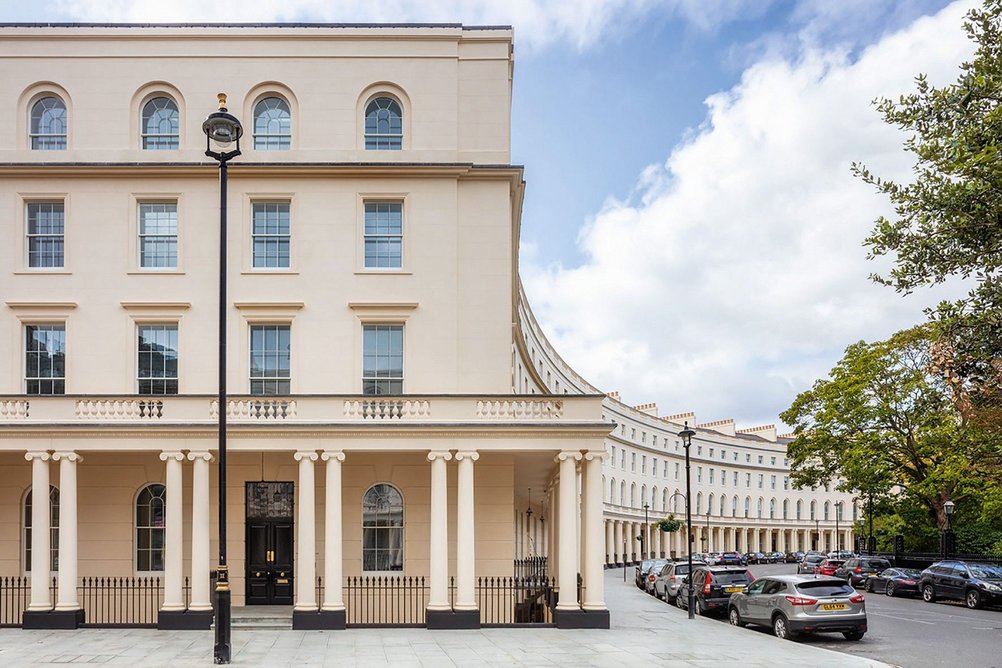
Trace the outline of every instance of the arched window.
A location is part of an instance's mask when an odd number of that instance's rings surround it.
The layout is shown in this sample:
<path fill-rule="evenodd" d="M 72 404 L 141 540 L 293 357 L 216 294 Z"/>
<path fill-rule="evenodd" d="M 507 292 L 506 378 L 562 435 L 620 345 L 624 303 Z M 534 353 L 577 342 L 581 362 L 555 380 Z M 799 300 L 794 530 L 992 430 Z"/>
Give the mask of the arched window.
<path fill-rule="evenodd" d="M 720 504 L 719 513 L 721 517 L 725 516 L 726 512 L 726 496 L 722 495 L 720 498 Z"/>
<path fill-rule="evenodd" d="M 644 484 L 641 489 L 640 507 L 648 503 L 647 488 Z"/>
<path fill-rule="evenodd" d="M 713 493 L 709 493 L 707 500 L 706 511 L 708 515 L 712 514 L 714 507 L 715 497 Z"/>
<path fill-rule="evenodd" d="M 681 512 L 681 506 L 683 498 L 679 490 L 676 490 L 674 496 L 674 512 L 678 513 Z"/>
<path fill-rule="evenodd" d="M 256 103 L 253 110 L 254 128 L 254 148 L 258 150 L 288 150 L 291 146 L 291 115 L 288 103 L 279 97 L 265 97 Z"/>
<path fill-rule="evenodd" d="M 830 503 L 826 501 L 823 508 L 823 519 L 825 520 L 829 520 L 830 512 Z"/>
<path fill-rule="evenodd" d="M 621 481 L 620 485 L 619 496 L 619 505 L 625 506 L 627 501 L 626 492 L 625 481 Z"/>
<path fill-rule="evenodd" d="M 135 530 L 136 534 L 135 548 L 136 552 L 136 572 L 160 572 L 164 571 L 165 519 L 166 487 L 156 482 L 142 488 L 136 498 Z"/>
<path fill-rule="evenodd" d="M 402 114 L 400 104 L 394 99 L 387 97 L 377 97 L 367 104 L 365 112 L 365 150 L 400 150 L 402 146 Z"/>
<path fill-rule="evenodd" d="M 657 511 L 658 490 L 656 486 L 652 488 L 650 497 L 651 511 Z"/>
<path fill-rule="evenodd" d="M 744 518 L 748 518 L 750 514 L 750 505 L 751 501 L 750 497 L 746 497 L 744 503 Z"/>
<path fill-rule="evenodd" d="M 614 505 L 616 502 L 615 494 L 616 490 L 616 480 L 612 479 L 610 483 L 609 492 L 609 502 Z"/>
<path fill-rule="evenodd" d="M 816 501 L 812 500 L 810 506 L 810 520 L 813 521 L 816 519 Z"/>
<path fill-rule="evenodd" d="M 736 495 L 732 500 L 732 511 L 731 509 L 732 516 L 737 517 L 738 513 L 738 498 Z"/>
<path fill-rule="evenodd" d="M 702 512 L 702 492 L 697 493 L 695 509 L 695 514 L 700 515 Z"/>
<path fill-rule="evenodd" d="M 637 491 L 635 483 L 631 483 L 630 492 L 630 502 L 629 506 L 632 508 L 636 507 L 636 491 Z"/>
<path fill-rule="evenodd" d="M 769 519 L 775 519 L 776 505 L 776 499 L 772 498 L 770 501 L 769 514 Z"/>
<path fill-rule="evenodd" d="M 57 488 L 50 485 L 49 492 L 50 568 L 53 572 L 58 571 L 59 502 L 59 492 Z M 32 519 L 32 492 L 30 489 L 25 497 L 23 521 L 24 533 L 24 572 L 31 572 Z"/>
<path fill-rule="evenodd" d="M 662 506 L 663 512 L 669 512 L 670 501 L 669 503 L 670 496 L 667 488 L 663 490 L 662 497 Z"/>
<path fill-rule="evenodd" d="M 31 107 L 29 137 L 32 150 L 65 150 L 67 146 L 67 113 L 65 104 L 60 98 L 53 96 L 46 96 L 36 101 Z"/>
<path fill-rule="evenodd" d="M 179 146 L 179 114 L 177 106 L 173 99 L 163 96 L 151 98 L 144 106 L 142 112 L 142 123 L 141 128 L 142 146 L 143 150 L 177 150 Z"/>
<path fill-rule="evenodd" d="M 784 520 L 789 519 L 788 514 L 789 516 L 789 503 L 788 499 L 784 499 L 782 507 L 783 511 L 782 516 Z"/>
<path fill-rule="evenodd" d="M 763 518 L 764 501 L 760 496 L 757 503 L 757 518 Z"/>
<path fill-rule="evenodd" d="M 802 517 L 802 500 L 798 500 L 796 506 L 796 519 L 801 521 Z"/>
<path fill-rule="evenodd" d="M 362 543 L 363 571 L 403 571 L 403 532 L 404 508 L 402 496 L 396 488 L 390 484 L 380 483 L 369 488 L 363 498 L 363 538 Z"/>

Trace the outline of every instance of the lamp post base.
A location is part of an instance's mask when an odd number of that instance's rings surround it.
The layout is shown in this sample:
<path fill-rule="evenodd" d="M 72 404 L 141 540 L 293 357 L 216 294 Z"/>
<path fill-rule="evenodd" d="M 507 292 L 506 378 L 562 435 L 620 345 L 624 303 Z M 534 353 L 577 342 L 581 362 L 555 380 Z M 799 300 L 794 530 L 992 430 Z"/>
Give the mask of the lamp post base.
<path fill-rule="evenodd" d="M 556 626 L 561 629 L 609 629 L 611 623 L 609 610 L 586 610 L 582 609 L 564 610 L 555 609 L 553 613 Z"/>
<path fill-rule="evenodd" d="M 228 588 L 223 590 L 216 589 L 216 612 L 214 658 L 214 664 L 229 664 L 231 659 L 231 593 Z"/>

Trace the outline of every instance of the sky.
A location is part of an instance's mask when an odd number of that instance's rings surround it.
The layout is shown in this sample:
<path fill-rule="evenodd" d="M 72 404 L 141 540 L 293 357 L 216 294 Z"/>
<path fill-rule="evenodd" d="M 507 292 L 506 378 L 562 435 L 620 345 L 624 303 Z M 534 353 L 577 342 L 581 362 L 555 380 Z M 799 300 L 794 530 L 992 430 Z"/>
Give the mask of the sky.
<path fill-rule="evenodd" d="M 908 181 L 913 161 L 901 148 L 906 135 L 882 122 L 872 100 L 909 93 L 919 72 L 939 86 L 951 82 L 974 49 L 960 27 L 973 0 L 426 0 L 252 0 L 0 0 L 0 21 L 241 21 L 452 22 L 513 25 L 515 33 L 512 162 L 524 165 L 527 184 L 521 236 L 520 270 L 533 311 L 558 351 L 582 375 L 604 391 L 618 390 L 626 403 L 657 402 L 662 415 L 694 410 L 699 422 L 733 417 L 741 427 L 775 423 L 797 394 L 828 374 L 850 342 L 878 340 L 924 320 L 922 309 L 956 293 L 958 285 L 902 296 L 867 277 L 888 267 L 887 261 L 869 261 L 862 243 L 878 215 L 892 215 L 888 202 L 849 173 L 852 161 L 864 163 L 880 176 Z"/>

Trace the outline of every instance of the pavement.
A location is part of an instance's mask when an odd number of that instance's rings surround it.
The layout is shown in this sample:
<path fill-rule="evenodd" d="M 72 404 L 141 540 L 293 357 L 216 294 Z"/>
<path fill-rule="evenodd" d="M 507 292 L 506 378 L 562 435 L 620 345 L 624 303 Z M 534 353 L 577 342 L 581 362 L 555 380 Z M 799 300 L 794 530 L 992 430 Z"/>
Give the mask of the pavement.
<path fill-rule="evenodd" d="M 233 634 L 233 666 L 376 666 L 448 668 L 470 666 L 646 666 L 713 667 L 730 664 L 745 668 L 825 666 L 876 668 L 888 665 L 865 657 L 855 657 L 730 626 L 711 619 L 689 619 L 677 609 L 641 592 L 632 584 L 632 567 L 624 584 L 622 569 L 606 571 L 606 596 L 614 627 L 609 630 L 560 630 L 553 628 L 495 628 L 472 631 L 431 631 L 424 629 L 353 629 L 345 631 L 238 631 Z M 24 666 L 62 666 L 79 663 L 177 668 L 212 665 L 212 633 L 199 631 L 161 631 L 141 629 L 88 629 L 73 631 L 31 631 L 4 629 L 0 631 L 0 667 L 9 668 Z"/>

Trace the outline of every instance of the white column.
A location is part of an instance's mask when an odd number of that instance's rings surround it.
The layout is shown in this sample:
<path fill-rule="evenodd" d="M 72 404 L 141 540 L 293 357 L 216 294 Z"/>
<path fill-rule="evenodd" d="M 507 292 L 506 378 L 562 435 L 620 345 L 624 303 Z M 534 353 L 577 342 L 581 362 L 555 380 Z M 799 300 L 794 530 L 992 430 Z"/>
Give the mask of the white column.
<path fill-rule="evenodd" d="M 182 462 L 186 456 L 178 451 L 165 451 L 160 454 L 160 459 L 166 462 L 166 516 L 164 560 L 165 564 L 164 589 L 164 600 L 161 610 L 168 611 L 181 611 L 185 609 L 183 594 L 183 493 Z"/>
<path fill-rule="evenodd" d="M 583 499 L 582 528 L 585 535 L 585 547 L 582 557 L 584 562 L 583 566 L 584 590 L 582 606 L 585 610 L 605 610 L 604 593 L 604 582 L 602 546 L 602 515 L 603 511 L 602 492 L 602 461 L 605 456 L 605 452 L 590 452 L 585 455 L 585 460 L 582 464 L 583 479 L 582 483 Z"/>
<path fill-rule="evenodd" d="M 447 509 L 447 477 L 446 462 L 453 457 L 446 451 L 433 451 L 428 453 L 427 457 L 431 464 L 430 533 L 430 585 L 428 610 L 451 610 L 448 595 L 448 548 Z"/>
<path fill-rule="evenodd" d="M 611 564 L 615 563 L 615 546 L 614 525 L 612 520 L 605 520 L 606 546 L 606 563 Z"/>
<path fill-rule="evenodd" d="M 623 563 L 622 551 L 623 553 L 623 527 L 622 522 L 617 520 L 613 522 L 614 538 L 613 536 L 614 547 L 613 564 Z"/>
<path fill-rule="evenodd" d="M 476 451 L 461 451 L 456 453 L 456 459 L 458 463 L 457 488 L 457 504 L 456 599 L 455 610 L 477 610 L 475 583 L 475 523 L 474 462 L 480 458 Z"/>
<path fill-rule="evenodd" d="M 559 503 L 558 503 L 560 488 L 559 479 L 555 479 L 551 484 L 550 497 L 550 511 L 549 544 L 548 573 L 551 578 L 556 579 L 559 577 L 560 564 L 560 522 Z"/>
<path fill-rule="evenodd" d="M 326 584 L 324 592 L 323 610 L 337 611 L 344 610 L 342 586 L 343 580 L 342 548 L 342 464 L 346 455 L 340 451 L 324 451 L 321 457 L 326 462 L 325 517 L 324 569 Z"/>
<path fill-rule="evenodd" d="M 210 551 L 209 464 L 214 457 L 208 452 L 189 452 L 188 459 L 193 462 L 192 489 L 192 526 L 191 549 L 191 602 L 188 609 L 196 611 L 207 611 L 212 609 L 210 594 L 210 574 L 211 568 Z"/>
<path fill-rule="evenodd" d="M 293 456 L 299 463 L 299 501 L 297 522 L 298 540 L 298 548 L 296 552 L 296 595 L 295 610 L 308 611 L 317 610 L 316 591 L 315 585 L 316 577 L 315 496 L 316 491 L 314 463 L 318 458 L 316 451 L 297 451 Z"/>
<path fill-rule="evenodd" d="M 51 595 L 49 585 L 50 577 L 50 549 L 49 462 L 50 456 L 47 452 L 26 452 L 25 459 L 32 462 L 32 507 L 31 520 L 32 526 L 31 537 L 32 541 L 31 552 L 31 594 L 29 610 L 43 611 L 52 609 Z"/>
<path fill-rule="evenodd" d="M 560 484 L 559 489 L 559 538 L 558 557 L 559 561 L 558 580 L 559 593 L 557 610 L 575 610 L 580 608 L 577 598 L 576 540 L 577 510 L 576 462 L 581 459 L 581 453 L 574 451 L 563 451 L 555 458 L 559 463 Z"/>
<path fill-rule="evenodd" d="M 60 495 L 58 547 L 59 563 L 57 600 L 55 608 L 59 610 L 79 610 L 80 606 L 77 598 L 78 548 L 78 509 L 77 478 L 76 463 L 83 460 L 76 452 L 67 451 L 53 453 L 53 460 L 60 462 Z"/>

